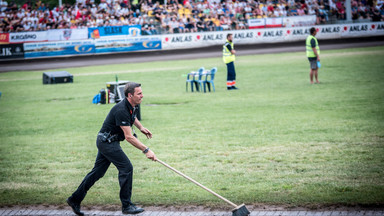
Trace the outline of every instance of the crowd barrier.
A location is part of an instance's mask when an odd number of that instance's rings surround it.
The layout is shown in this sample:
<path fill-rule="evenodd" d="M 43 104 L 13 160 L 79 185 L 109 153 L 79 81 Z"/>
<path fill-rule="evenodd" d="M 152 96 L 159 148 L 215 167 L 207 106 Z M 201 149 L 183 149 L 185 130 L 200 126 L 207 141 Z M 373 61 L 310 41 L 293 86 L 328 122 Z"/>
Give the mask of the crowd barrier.
<path fill-rule="evenodd" d="M 228 33 L 233 33 L 235 45 L 246 44 L 276 43 L 283 42 L 304 41 L 309 34 L 309 27 L 287 27 L 285 28 L 274 28 L 228 31 L 205 32 L 178 34 L 171 34 L 151 36 L 136 36 L 132 35 L 120 36 L 104 36 L 99 39 L 72 40 L 52 42 L 31 42 L 19 44 L 4 44 L 0 45 L 0 60 L 18 59 L 26 58 L 24 59 L 43 57 L 80 55 L 91 55 L 105 53 L 111 53 L 141 51 L 166 50 L 196 48 L 220 45 L 224 44 Z M 384 22 L 372 22 L 370 23 L 323 25 L 315 26 L 318 32 L 316 36 L 320 42 L 321 47 L 321 39 L 333 39 L 376 36 L 384 36 Z"/>

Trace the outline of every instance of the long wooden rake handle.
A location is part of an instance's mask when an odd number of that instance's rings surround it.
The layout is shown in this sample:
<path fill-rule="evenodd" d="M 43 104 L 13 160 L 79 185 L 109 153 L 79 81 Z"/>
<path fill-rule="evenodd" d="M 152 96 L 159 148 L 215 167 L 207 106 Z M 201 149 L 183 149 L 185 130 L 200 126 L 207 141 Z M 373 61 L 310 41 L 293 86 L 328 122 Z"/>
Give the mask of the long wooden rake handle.
<path fill-rule="evenodd" d="M 230 201 L 208 188 L 191 178 L 177 170 L 159 159 L 157 159 L 157 163 L 158 162 L 168 168 L 190 181 L 199 186 L 210 193 L 214 195 L 220 199 L 226 202 L 236 208 L 237 206 L 237 205 Z"/>

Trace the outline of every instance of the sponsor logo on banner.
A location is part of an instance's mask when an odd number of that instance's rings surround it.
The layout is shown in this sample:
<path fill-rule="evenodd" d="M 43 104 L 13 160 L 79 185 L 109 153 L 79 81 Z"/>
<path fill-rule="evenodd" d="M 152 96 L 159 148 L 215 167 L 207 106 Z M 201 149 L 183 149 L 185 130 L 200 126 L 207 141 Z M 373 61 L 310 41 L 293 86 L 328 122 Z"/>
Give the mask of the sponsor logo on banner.
<path fill-rule="evenodd" d="M 23 44 L 9 44 L 5 45 L 0 45 L 0 59 L 11 59 L 20 58 L 24 58 L 24 53 Z"/>
<path fill-rule="evenodd" d="M 267 37 L 271 38 L 276 37 L 282 37 L 283 35 L 283 30 L 275 30 L 271 31 L 266 31 L 263 33 L 263 37 Z"/>
<path fill-rule="evenodd" d="M 34 42 L 47 41 L 48 39 L 48 31 L 42 31 L 40 32 L 32 32 L 14 33 L 10 33 L 9 36 L 9 42 L 12 43 L 19 43 L 30 42 Z"/>
<path fill-rule="evenodd" d="M 25 33 L 27 34 L 19 35 L 11 35 L 11 40 L 16 41 L 16 40 L 23 41 L 34 40 L 38 37 L 37 36 L 36 34 L 31 34 Z"/>
<path fill-rule="evenodd" d="M 69 40 L 70 39 L 72 34 L 72 30 L 70 29 L 67 29 L 63 30 L 63 37 L 66 39 L 64 40 Z"/>
<path fill-rule="evenodd" d="M 336 27 L 323 27 L 322 26 L 321 31 L 317 31 L 323 34 L 335 33 L 339 33 L 340 31 L 340 27 L 338 26 L 334 26 Z"/>
<path fill-rule="evenodd" d="M 146 41 L 142 42 L 142 44 L 144 48 L 153 49 L 161 47 L 161 42 L 159 41 Z"/>
<path fill-rule="evenodd" d="M 100 34 L 99 29 L 94 29 L 91 33 L 91 38 L 95 39 L 99 39 L 100 38 Z"/>
<path fill-rule="evenodd" d="M 364 32 L 368 31 L 368 25 L 352 25 L 351 27 L 350 25 L 349 32 Z"/>
<path fill-rule="evenodd" d="M 383 31 L 384 29 L 384 23 L 380 24 L 378 24 L 377 29 L 378 30 L 379 30 Z"/>
<path fill-rule="evenodd" d="M 93 52 L 95 47 L 93 46 L 95 45 L 78 45 L 74 46 L 75 53 L 76 52 L 80 54 L 94 53 Z"/>
<path fill-rule="evenodd" d="M 170 38 L 166 37 L 165 40 L 166 42 L 170 41 L 168 42 L 175 43 L 191 42 L 192 42 L 192 36 L 190 35 L 187 35 L 183 36 L 173 36 Z M 201 37 L 197 37 L 198 41 L 200 38 Z"/>
<path fill-rule="evenodd" d="M 0 44 L 8 44 L 9 42 L 9 33 L 0 33 Z"/>
<path fill-rule="evenodd" d="M 130 28 L 129 29 L 128 34 L 133 37 L 136 37 L 141 35 L 141 29 L 140 29 L 136 27 L 132 27 Z"/>
<path fill-rule="evenodd" d="M 234 39 L 248 39 L 253 38 L 253 32 L 242 32 L 240 33 L 234 33 L 233 36 Z"/>
<path fill-rule="evenodd" d="M 309 29 L 305 28 L 307 29 L 293 29 L 292 34 L 293 36 L 300 35 L 300 36 L 303 35 L 309 35 L 310 33 Z M 287 30 L 287 33 L 290 34 L 290 30 Z"/>
<path fill-rule="evenodd" d="M 205 41 L 211 41 L 220 40 L 220 41 L 224 40 L 224 36 L 221 32 L 220 34 L 207 34 L 203 35 L 203 36 L 202 40 Z"/>

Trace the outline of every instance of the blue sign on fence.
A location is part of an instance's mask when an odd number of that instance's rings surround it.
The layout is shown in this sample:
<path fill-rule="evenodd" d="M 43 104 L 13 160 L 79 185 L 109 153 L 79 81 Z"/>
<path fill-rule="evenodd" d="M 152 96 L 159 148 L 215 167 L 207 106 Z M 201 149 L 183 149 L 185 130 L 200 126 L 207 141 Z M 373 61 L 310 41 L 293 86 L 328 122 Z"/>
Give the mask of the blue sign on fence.
<path fill-rule="evenodd" d="M 104 27 L 88 28 L 88 37 L 94 39 L 98 39 L 103 37 L 114 36 L 128 36 L 126 35 L 133 36 L 137 36 L 141 35 L 141 25 L 126 25 L 124 26 L 108 26 Z"/>
<path fill-rule="evenodd" d="M 155 50 L 159 50 L 162 48 L 161 43 L 161 37 L 152 37 L 150 38 L 146 37 L 144 38 L 134 38 L 130 39 L 126 38 L 118 39 L 103 39 L 97 40 L 95 41 L 96 49 L 96 53 L 122 52 L 136 51 Z"/>
<path fill-rule="evenodd" d="M 50 42 L 32 43 L 24 44 L 25 54 L 25 58 L 29 58 L 49 56 L 75 55 L 90 54 L 95 54 L 95 46 L 93 41 L 84 40 L 86 41 L 79 41 L 57 42 Z"/>

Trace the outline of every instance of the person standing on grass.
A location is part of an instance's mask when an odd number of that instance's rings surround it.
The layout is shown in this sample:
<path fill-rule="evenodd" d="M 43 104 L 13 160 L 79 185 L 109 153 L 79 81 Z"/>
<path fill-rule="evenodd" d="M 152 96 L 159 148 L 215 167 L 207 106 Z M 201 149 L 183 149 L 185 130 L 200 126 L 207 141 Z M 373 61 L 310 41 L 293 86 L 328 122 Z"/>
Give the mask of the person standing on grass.
<path fill-rule="evenodd" d="M 315 37 L 317 33 L 317 31 L 313 26 L 310 30 L 310 35 L 307 37 L 306 42 L 306 52 L 308 59 L 310 63 L 310 83 L 313 84 L 313 76 L 315 77 L 316 83 L 320 83 L 318 80 L 318 62 L 320 62 L 320 50 L 317 39 Z"/>
<path fill-rule="evenodd" d="M 226 65 L 227 65 L 227 90 L 237 90 L 239 89 L 235 86 L 236 84 L 236 75 L 234 63 L 235 59 L 235 55 L 236 51 L 234 50 L 234 46 L 232 41 L 233 39 L 233 35 L 229 33 L 228 35 L 227 33 L 227 38 L 226 42 L 223 46 L 223 60 Z"/>
<path fill-rule="evenodd" d="M 138 110 L 138 106 L 142 101 L 143 95 L 140 83 L 128 82 L 125 86 L 124 90 L 125 98 L 111 109 L 104 122 L 98 134 L 96 144 L 98 149 L 98 153 L 92 171 L 87 174 L 80 185 L 74 193 L 66 200 L 68 204 L 77 215 L 85 215 L 80 209 L 80 205 L 86 195 L 88 190 L 93 186 L 96 181 L 103 177 L 111 163 L 115 165 L 119 172 L 118 176 L 120 187 L 120 199 L 122 203 L 122 214 L 138 214 L 145 210 L 136 206 L 131 202 L 133 171 L 133 167 L 130 161 L 120 146 L 120 141 L 126 140 L 135 147 L 143 152 L 147 158 L 156 161 L 157 159 L 154 153 L 146 146 L 136 138 L 136 134 L 130 131 L 134 124 L 148 139 L 152 138 L 152 133 L 142 125 L 136 117 Z"/>

